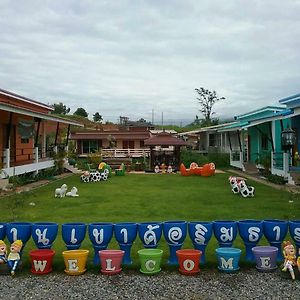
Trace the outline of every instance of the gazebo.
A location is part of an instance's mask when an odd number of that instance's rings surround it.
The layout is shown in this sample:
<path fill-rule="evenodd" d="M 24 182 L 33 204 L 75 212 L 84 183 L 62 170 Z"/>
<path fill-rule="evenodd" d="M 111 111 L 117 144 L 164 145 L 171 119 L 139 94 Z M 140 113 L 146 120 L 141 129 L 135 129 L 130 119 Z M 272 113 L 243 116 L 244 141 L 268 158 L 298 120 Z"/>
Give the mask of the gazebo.
<path fill-rule="evenodd" d="M 179 168 L 180 158 L 180 150 L 181 146 L 186 146 L 186 142 L 164 131 L 160 133 L 149 138 L 145 140 L 144 145 L 150 147 L 150 168 L 152 169 L 156 165 L 160 165 L 163 163 L 167 165 L 171 165 L 177 169 Z"/>

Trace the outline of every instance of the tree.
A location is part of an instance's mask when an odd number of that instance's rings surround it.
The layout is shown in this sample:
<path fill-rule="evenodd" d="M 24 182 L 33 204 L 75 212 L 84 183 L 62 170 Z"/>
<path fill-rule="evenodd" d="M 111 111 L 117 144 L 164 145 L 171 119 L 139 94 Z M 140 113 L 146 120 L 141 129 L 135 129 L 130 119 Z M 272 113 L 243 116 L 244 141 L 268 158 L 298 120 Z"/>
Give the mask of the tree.
<path fill-rule="evenodd" d="M 54 110 L 50 113 L 55 114 L 65 115 L 68 114 L 70 112 L 70 108 L 67 108 L 66 105 L 65 105 L 61 102 L 57 103 L 55 103 L 50 106 L 53 107 Z"/>
<path fill-rule="evenodd" d="M 102 117 L 103 116 L 98 113 L 100 112 L 96 112 L 93 116 L 93 121 L 96 122 L 101 123 L 103 119 Z"/>
<path fill-rule="evenodd" d="M 89 117 L 88 116 L 88 113 L 84 110 L 86 109 L 79 107 L 81 108 L 77 108 L 77 110 L 72 114 L 74 115 L 81 116 L 85 118 Z"/>
<path fill-rule="evenodd" d="M 147 121 L 143 118 L 141 118 L 137 121 L 140 123 L 146 123 Z"/>
<path fill-rule="evenodd" d="M 211 111 L 215 103 L 221 100 L 225 100 L 225 98 L 223 97 L 219 98 L 216 93 L 216 91 L 211 91 L 202 87 L 198 88 L 195 88 L 195 91 L 198 93 L 199 97 L 197 99 L 200 105 L 200 111 L 204 116 L 204 122 L 206 126 L 212 124 L 212 116 L 215 112 Z"/>

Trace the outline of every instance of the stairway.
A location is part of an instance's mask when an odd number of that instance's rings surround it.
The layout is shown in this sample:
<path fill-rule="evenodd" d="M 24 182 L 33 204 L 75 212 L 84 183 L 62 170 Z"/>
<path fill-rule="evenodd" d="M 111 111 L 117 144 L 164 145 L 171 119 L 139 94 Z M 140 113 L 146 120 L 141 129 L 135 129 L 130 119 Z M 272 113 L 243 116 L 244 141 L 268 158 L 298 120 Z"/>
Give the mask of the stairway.
<path fill-rule="evenodd" d="M 259 172 L 255 163 L 248 162 L 244 162 L 245 172 L 249 174 L 253 174 L 255 175 L 256 173 L 256 176 Z"/>
<path fill-rule="evenodd" d="M 64 168 L 74 174 L 81 174 L 83 171 L 75 167 L 74 167 L 68 163 L 66 163 L 68 162 L 64 163 Z"/>

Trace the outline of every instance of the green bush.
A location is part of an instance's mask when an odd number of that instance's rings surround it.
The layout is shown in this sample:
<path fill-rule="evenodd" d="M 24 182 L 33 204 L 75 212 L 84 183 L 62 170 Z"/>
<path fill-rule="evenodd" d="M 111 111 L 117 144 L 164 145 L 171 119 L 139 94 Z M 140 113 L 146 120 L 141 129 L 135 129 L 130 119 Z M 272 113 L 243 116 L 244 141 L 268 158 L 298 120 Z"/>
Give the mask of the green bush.
<path fill-rule="evenodd" d="M 266 177 L 268 180 L 269 181 L 275 184 L 283 185 L 287 182 L 285 178 L 282 176 L 271 174 L 267 174 Z"/>

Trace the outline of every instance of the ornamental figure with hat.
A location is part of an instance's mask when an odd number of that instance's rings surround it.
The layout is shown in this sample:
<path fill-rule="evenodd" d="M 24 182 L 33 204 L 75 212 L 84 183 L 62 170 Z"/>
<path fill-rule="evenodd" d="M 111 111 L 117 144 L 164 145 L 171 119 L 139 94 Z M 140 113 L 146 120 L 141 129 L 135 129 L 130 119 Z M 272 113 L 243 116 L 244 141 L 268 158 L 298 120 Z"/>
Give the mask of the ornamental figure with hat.
<path fill-rule="evenodd" d="M 293 245 L 290 241 L 284 241 L 283 243 L 283 247 L 284 265 L 282 271 L 287 271 L 288 269 L 293 280 L 295 279 L 295 275 L 293 267 L 296 267 L 297 263 L 296 262 L 296 253 L 295 249 Z"/>
<path fill-rule="evenodd" d="M 14 275 L 17 267 L 21 259 L 20 254 L 23 244 L 21 240 L 17 240 L 13 242 L 10 247 L 10 253 L 7 258 L 7 262 L 9 266 L 11 271 L 11 275 Z"/>
<path fill-rule="evenodd" d="M 0 240 L 0 264 L 3 264 L 7 262 L 7 249 L 6 245 L 3 240 Z"/>

